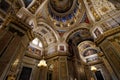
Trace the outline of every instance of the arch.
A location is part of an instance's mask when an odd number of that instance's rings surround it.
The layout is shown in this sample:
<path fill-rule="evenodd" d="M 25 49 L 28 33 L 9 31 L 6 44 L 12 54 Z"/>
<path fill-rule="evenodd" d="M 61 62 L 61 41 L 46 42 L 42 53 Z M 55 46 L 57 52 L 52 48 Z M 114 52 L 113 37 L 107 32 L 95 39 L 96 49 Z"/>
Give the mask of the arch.
<path fill-rule="evenodd" d="M 51 30 L 51 31 L 54 35 L 57 41 L 59 41 L 60 36 L 59 35 L 56 30 L 53 29 L 50 25 L 45 22 L 44 21 L 40 22 L 42 19 L 36 24 L 39 25 L 37 24 L 42 24 L 46 26 L 47 29 Z M 38 25 L 37 27 L 39 27 Z"/>
<path fill-rule="evenodd" d="M 44 44 L 42 39 L 36 36 L 29 42 L 29 45 L 31 45 L 35 48 L 39 49 L 43 49 L 44 48 Z"/>
<path fill-rule="evenodd" d="M 99 49 L 98 48 L 95 44 L 94 42 L 90 41 L 84 41 L 80 43 L 79 43 L 78 47 L 79 53 L 79 55 L 83 61 L 83 62 L 87 63 L 96 61 L 97 59 L 98 61 L 98 54 L 96 53 L 99 53 Z"/>
<path fill-rule="evenodd" d="M 34 38 L 30 41 L 30 43 L 33 39 L 37 37 L 41 42 L 44 49 L 47 45 L 47 42 L 44 37 L 41 36 L 43 35 L 36 33 L 38 32 L 35 32 L 33 31 Z"/>
<path fill-rule="evenodd" d="M 44 50 L 42 41 L 37 37 L 36 37 L 31 41 L 30 41 L 27 49 L 28 53 L 33 55 L 36 56 L 42 56 L 43 54 L 43 52 Z"/>
<path fill-rule="evenodd" d="M 93 55 L 99 52 L 98 51 L 96 48 L 88 48 L 86 49 L 82 52 L 82 56 L 86 57 L 89 56 Z"/>
<path fill-rule="evenodd" d="M 74 28 L 71 30 L 65 33 L 63 37 L 65 40 L 66 43 L 70 38 L 72 36 L 78 31 L 82 29 L 85 29 L 89 31 L 89 36 L 91 36 L 90 33 L 89 28 L 87 23 L 81 23 L 78 27 Z"/>
<path fill-rule="evenodd" d="M 31 41 L 31 45 L 32 44 L 41 48 L 43 47 L 43 45 L 41 41 L 36 37 L 37 38 L 35 38 Z"/>

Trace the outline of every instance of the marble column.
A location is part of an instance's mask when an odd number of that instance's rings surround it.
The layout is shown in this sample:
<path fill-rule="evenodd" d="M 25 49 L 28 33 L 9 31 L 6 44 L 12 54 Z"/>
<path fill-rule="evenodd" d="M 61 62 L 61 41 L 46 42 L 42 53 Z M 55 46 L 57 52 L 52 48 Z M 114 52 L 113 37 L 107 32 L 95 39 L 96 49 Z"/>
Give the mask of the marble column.
<path fill-rule="evenodd" d="M 15 35 L 9 32 L 7 34 L 10 36 L 4 36 L 2 39 L 4 45 L 4 42 L 6 42 L 5 46 L 2 48 L 0 49 L 3 49 L 2 54 L 1 52 L 0 63 L 1 63 L 0 66 L 0 75 L 2 80 L 3 80 L 3 79 L 5 75 L 8 71 L 12 61 L 15 56 L 16 56 L 18 48 L 19 48 L 20 41 L 21 41 L 20 37 L 15 34 Z M 9 37 L 9 39 L 6 38 Z"/>
<path fill-rule="evenodd" d="M 16 66 L 14 70 L 10 68 L 14 67 L 12 65 L 14 64 L 15 60 L 20 59 L 23 55 L 27 45 L 28 45 L 29 42 L 31 38 L 34 38 L 31 35 L 31 29 L 27 26 L 29 25 L 27 25 L 22 22 L 16 17 L 10 16 L 11 17 L 7 19 L 9 20 L 5 20 L 9 22 L 6 25 L 5 23 L 2 29 L 0 29 L 0 46 L 1 44 L 0 49 L 0 80 L 5 80 L 8 75 L 8 73 L 11 71 L 9 70 L 15 71 L 16 69 L 17 71 Z M 25 38 L 24 39 L 25 34 L 27 36 L 28 40 Z M 26 42 L 24 45 L 23 42 Z"/>
<path fill-rule="evenodd" d="M 120 70 L 119 72 L 120 68 L 120 59 L 118 55 L 119 55 L 119 51 L 118 53 L 117 48 L 114 43 L 112 39 L 109 38 L 109 39 L 104 40 L 100 45 L 101 48 L 107 60 L 112 68 L 114 72 L 116 77 L 117 77 L 118 80 L 120 79 L 120 75 L 119 77 L 120 74 Z"/>
<path fill-rule="evenodd" d="M 67 57 L 66 56 L 63 56 L 59 57 L 59 80 L 68 80 L 68 70 L 67 61 Z"/>
<path fill-rule="evenodd" d="M 39 80 L 47 80 L 47 67 L 43 66 L 39 67 Z"/>

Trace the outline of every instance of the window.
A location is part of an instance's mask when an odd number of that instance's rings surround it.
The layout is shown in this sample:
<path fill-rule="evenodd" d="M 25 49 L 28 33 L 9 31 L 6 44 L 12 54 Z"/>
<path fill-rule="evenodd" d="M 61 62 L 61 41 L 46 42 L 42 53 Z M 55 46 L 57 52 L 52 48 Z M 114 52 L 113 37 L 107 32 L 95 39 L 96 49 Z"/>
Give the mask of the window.
<path fill-rule="evenodd" d="M 41 56 L 42 54 L 42 48 L 43 50 L 42 46 L 43 48 L 41 41 L 37 38 L 36 38 L 32 41 L 31 41 L 28 47 L 28 50 L 26 50 L 33 54 L 35 54 Z"/>
<path fill-rule="evenodd" d="M 35 38 L 32 42 L 31 46 L 32 45 L 37 46 L 42 48 L 42 44 L 40 40 L 37 38 Z"/>
<path fill-rule="evenodd" d="M 31 42 L 35 45 L 38 45 L 38 38 L 36 38 Z"/>

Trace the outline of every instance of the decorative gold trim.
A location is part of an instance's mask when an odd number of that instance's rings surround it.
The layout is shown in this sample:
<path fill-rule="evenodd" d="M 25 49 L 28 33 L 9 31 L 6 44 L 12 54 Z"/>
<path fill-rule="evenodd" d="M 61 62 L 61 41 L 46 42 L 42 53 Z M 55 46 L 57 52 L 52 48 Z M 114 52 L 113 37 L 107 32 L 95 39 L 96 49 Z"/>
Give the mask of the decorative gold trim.
<path fill-rule="evenodd" d="M 114 34 L 120 33 L 120 26 L 109 30 L 105 32 L 96 39 L 95 38 L 95 43 L 99 44 L 108 37 L 112 36 Z"/>

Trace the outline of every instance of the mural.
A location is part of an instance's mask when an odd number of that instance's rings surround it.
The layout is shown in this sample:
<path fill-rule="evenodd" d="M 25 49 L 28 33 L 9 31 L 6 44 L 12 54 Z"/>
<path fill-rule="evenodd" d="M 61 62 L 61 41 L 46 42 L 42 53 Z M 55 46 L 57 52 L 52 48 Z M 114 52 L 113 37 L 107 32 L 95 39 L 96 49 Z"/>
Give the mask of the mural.
<path fill-rule="evenodd" d="M 98 53 L 97 52 L 97 50 L 91 49 L 87 50 L 83 53 L 84 58 L 85 57 Z"/>
<path fill-rule="evenodd" d="M 53 7 L 55 11 L 56 10 L 58 12 L 63 13 L 69 10 L 71 7 L 73 3 L 73 0 L 50 0 L 50 4 L 52 5 L 52 9 Z"/>
<path fill-rule="evenodd" d="M 97 27 L 94 31 L 94 32 L 97 38 L 98 37 L 99 37 L 101 33 L 99 29 Z"/>
<path fill-rule="evenodd" d="M 59 47 L 60 51 L 65 51 L 64 46 L 60 45 Z"/>
<path fill-rule="evenodd" d="M 33 54 L 35 54 L 41 56 L 42 54 L 41 50 L 39 50 L 31 46 L 28 46 L 28 51 Z"/>

